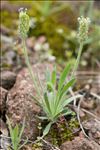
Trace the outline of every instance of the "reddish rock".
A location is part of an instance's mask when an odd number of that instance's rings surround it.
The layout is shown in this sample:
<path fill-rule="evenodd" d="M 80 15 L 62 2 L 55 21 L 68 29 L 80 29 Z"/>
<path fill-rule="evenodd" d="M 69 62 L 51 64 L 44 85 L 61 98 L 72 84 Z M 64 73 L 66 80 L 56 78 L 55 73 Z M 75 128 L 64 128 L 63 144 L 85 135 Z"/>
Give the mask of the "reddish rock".
<path fill-rule="evenodd" d="M 0 112 L 3 113 L 5 111 L 6 103 L 7 90 L 3 89 L 5 88 L 0 87 Z"/>
<path fill-rule="evenodd" d="M 99 145 L 95 142 L 91 140 L 89 140 L 85 138 L 76 137 L 73 141 L 68 141 L 63 144 L 62 143 L 61 150 L 100 150 L 100 145 Z"/>
<path fill-rule="evenodd" d="M 29 73 L 27 69 L 24 69 L 18 74 L 15 85 L 14 86 L 9 92 L 7 102 L 7 114 L 10 119 L 11 120 L 12 120 L 14 126 L 17 123 L 22 124 L 24 118 L 25 116 L 26 121 L 25 126 L 26 124 L 24 131 L 24 137 L 28 137 L 30 139 L 36 139 L 36 138 L 38 135 L 38 129 L 37 127 L 39 122 L 36 116 L 37 115 L 39 114 L 41 110 L 40 108 L 34 101 L 30 95 L 32 94 L 35 95 L 36 93 L 34 89 L 33 88 L 32 80 L 30 78 Z M 52 68 L 52 66 L 50 64 L 49 66 L 45 64 L 40 64 L 33 66 L 33 73 L 36 73 L 36 69 L 39 75 L 41 80 L 44 81 L 44 73 L 47 66 L 50 68 Z"/>

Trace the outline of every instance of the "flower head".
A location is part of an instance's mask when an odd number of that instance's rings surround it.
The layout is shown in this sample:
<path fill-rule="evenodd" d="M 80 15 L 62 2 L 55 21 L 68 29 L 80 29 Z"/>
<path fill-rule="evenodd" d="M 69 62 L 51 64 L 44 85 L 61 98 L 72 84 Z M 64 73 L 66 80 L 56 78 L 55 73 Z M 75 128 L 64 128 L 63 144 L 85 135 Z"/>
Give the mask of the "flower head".
<path fill-rule="evenodd" d="M 21 8 L 19 11 L 19 29 L 18 27 L 19 31 L 19 34 L 22 39 L 25 39 L 27 36 L 27 34 L 29 30 L 29 17 L 26 12 L 28 10 L 26 9 Z"/>
<path fill-rule="evenodd" d="M 90 22 L 90 18 L 85 18 L 82 16 L 78 18 L 79 25 L 78 38 L 80 42 L 85 42 L 88 38 L 88 33 L 89 27 L 91 20 Z"/>

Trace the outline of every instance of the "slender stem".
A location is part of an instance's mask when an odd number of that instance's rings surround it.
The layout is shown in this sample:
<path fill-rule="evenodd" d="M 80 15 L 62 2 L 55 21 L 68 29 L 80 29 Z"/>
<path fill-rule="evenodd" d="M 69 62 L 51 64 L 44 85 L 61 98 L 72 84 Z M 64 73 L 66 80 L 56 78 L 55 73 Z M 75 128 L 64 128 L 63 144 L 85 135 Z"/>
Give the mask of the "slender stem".
<path fill-rule="evenodd" d="M 79 64 L 82 51 L 84 43 L 83 45 L 83 41 L 82 43 L 80 43 L 78 55 L 72 72 L 71 78 L 73 78 L 77 69 Z"/>
<path fill-rule="evenodd" d="M 31 78 L 35 87 L 38 94 L 38 96 L 42 97 L 41 96 L 39 89 L 38 91 L 38 86 L 36 82 L 35 77 L 33 73 L 32 68 L 29 61 L 28 54 L 26 48 L 25 40 L 22 41 L 23 45 L 23 50 L 25 58 L 26 64 L 28 68 Z"/>

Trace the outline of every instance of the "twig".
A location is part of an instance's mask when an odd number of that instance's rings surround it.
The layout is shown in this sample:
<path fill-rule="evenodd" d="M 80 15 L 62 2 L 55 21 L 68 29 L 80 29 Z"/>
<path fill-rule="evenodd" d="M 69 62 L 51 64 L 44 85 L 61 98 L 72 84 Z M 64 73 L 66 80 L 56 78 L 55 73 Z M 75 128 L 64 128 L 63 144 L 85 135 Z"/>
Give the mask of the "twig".
<path fill-rule="evenodd" d="M 100 100 L 100 96 L 92 92 L 90 94 L 94 97 Z"/>
<path fill-rule="evenodd" d="M 86 74 L 87 75 L 92 75 L 90 74 L 95 75 L 99 75 L 99 71 L 78 71 L 77 70 L 76 75 L 82 75 Z"/>
<path fill-rule="evenodd" d="M 85 133 L 83 126 L 82 126 L 79 114 L 80 112 L 80 106 L 83 99 L 84 95 L 83 96 L 80 100 L 77 108 L 77 116 L 79 123 L 81 129 L 84 135 L 88 138 L 90 137 Z"/>
<path fill-rule="evenodd" d="M 76 100 L 75 95 L 72 89 L 73 88 L 69 88 L 69 90 L 70 94 L 73 96 L 74 102 L 73 104 L 75 108 L 76 106 Z"/>
<path fill-rule="evenodd" d="M 49 150 L 61 150 L 57 147 L 54 147 L 53 145 L 46 141 L 47 140 L 42 139 L 43 142 L 51 147 L 51 149 Z"/>
<path fill-rule="evenodd" d="M 92 116 L 98 121 L 100 120 L 100 118 L 99 118 L 95 115 L 87 110 L 82 108 L 82 110 Z"/>
<path fill-rule="evenodd" d="M 96 118 L 95 120 L 96 122 L 100 124 L 100 120 L 99 122 Z"/>

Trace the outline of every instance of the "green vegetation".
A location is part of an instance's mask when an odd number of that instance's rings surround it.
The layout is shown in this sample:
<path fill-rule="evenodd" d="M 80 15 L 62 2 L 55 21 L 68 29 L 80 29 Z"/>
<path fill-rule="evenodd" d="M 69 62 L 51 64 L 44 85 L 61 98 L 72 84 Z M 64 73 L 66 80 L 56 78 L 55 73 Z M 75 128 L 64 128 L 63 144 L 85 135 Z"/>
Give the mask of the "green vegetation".
<path fill-rule="evenodd" d="M 46 138 L 50 138 L 52 140 L 50 142 L 54 145 L 59 146 L 67 140 L 68 140 L 68 141 L 73 139 L 74 137 L 74 129 L 78 129 L 79 128 L 79 124 L 76 118 L 75 117 L 74 115 L 69 121 L 63 120 L 64 121 L 59 121 L 54 125 L 56 126 L 53 126 L 50 130 L 49 136 L 48 134 Z"/>
<path fill-rule="evenodd" d="M 67 64 L 67 65 L 60 76 L 59 82 L 57 84 L 57 80 L 56 76 L 57 72 L 56 73 L 56 68 L 55 66 L 52 72 L 48 70 L 46 72 L 46 88 L 43 87 L 40 80 L 38 78 L 39 83 L 39 87 L 35 76 L 34 74 L 33 74 L 31 66 L 29 61 L 25 43 L 25 39 L 26 39 L 29 28 L 29 17 L 27 14 L 25 9 L 21 9 L 19 15 L 19 33 L 22 40 L 23 46 L 23 51 L 26 63 L 31 77 L 34 85 L 37 92 L 37 97 L 34 97 L 34 99 L 42 108 L 46 115 L 47 116 L 40 117 L 41 119 L 45 119 L 49 122 L 45 129 L 44 129 L 42 138 L 46 135 L 47 135 L 53 123 L 54 124 L 60 116 L 63 116 L 68 114 L 72 112 L 66 107 L 69 103 L 73 101 L 73 97 L 70 98 L 66 97 L 66 93 L 67 93 L 69 88 L 72 87 L 75 82 L 75 77 L 74 77 L 76 69 L 77 70 L 84 43 L 85 43 L 88 37 L 87 35 L 90 21 L 89 18 L 83 18 L 85 17 L 78 18 L 79 24 L 79 34 L 78 32 L 79 45 L 80 45 L 78 54 L 75 65 L 74 65 L 72 73 L 70 79 L 68 79 L 68 76 L 71 70 L 71 64 Z M 77 98 L 81 96 L 79 95 L 74 96 Z M 66 81 L 66 77 L 67 79 Z M 41 86 L 41 90 L 40 89 Z M 42 90 L 42 92 L 40 91 Z"/>
<path fill-rule="evenodd" d="M 21 143 L 21 139 L 24 129 L 25 125 L 25 121 L 23 121 L 23 124 L 21 128 L 20 128 L 18 124 L 17 123 L 15 127 L 12 127 L 11 121 L 10 121 L 8 117 L 7 118 L 7 122 L 10 133 L 11 141 L 12 143 L 11 148 L 13 148 L 13 150 L 19 150 L 27 143 L 27 139 L 22 145 Z"/>

